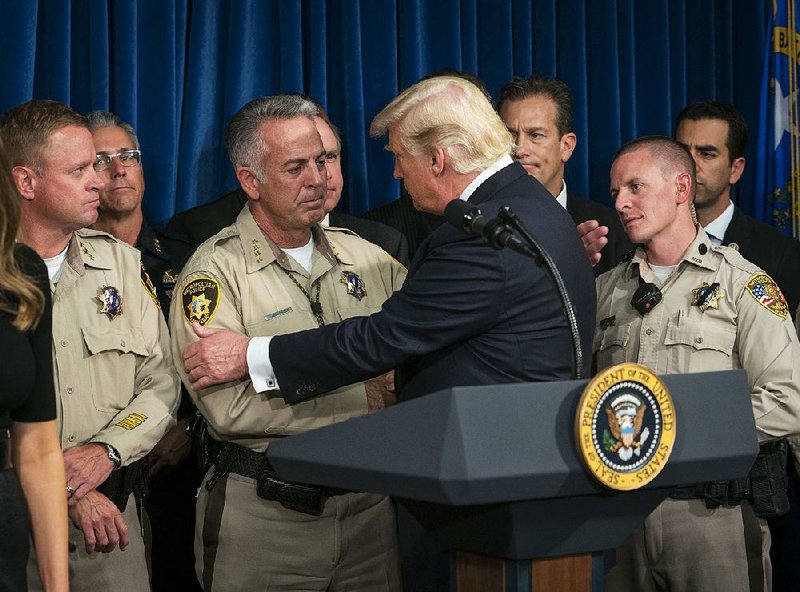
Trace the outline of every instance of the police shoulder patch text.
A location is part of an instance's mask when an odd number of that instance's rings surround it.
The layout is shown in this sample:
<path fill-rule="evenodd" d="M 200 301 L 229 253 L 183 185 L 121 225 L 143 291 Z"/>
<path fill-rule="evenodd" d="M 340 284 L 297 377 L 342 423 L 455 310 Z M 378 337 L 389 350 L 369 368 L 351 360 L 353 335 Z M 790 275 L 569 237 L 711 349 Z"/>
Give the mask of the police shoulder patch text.
<path fill-rule="evenodd" d="M 201 277 L 192 280 L 184 286 L 181 292 L 183 316 L 189 324 L 196 322 L 204 326 L 211 321 L 218 307 L 221 297 L 219 282 L 211 277 Z"/>
<path fill-rule="evenodd" d="M 605 486 L 617 490 L 631 490 L 640 488 L 654 479 L 662 470 L 670 457 L 675 439 L 676 420 L 673 402 L 667 388 L 658 376 L 645 367 L 631 362 L 610 367 L 598 373 L 588 384 L 581 397 L 575 417 L 575 432 L 579 455 L 592 475 Z"/>

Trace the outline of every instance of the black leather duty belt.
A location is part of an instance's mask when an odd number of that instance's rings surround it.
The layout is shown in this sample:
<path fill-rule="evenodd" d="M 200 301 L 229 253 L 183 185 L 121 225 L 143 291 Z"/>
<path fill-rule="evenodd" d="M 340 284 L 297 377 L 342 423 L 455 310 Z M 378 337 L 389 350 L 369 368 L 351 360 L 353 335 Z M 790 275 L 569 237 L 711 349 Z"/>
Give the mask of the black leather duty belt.
<path fill-rule="evenodd" d="M 266 453 L 260 453 L 230 442 L 221 442 L 211 439 L 211 461 L 214 467 L 213 473 L 206 483 L 206 489 L 211 490 L 218 479 L 228 473 L 233 473 L 256 480 L 257 494 L 263 499 L 278 502 L 286 508 L 314 515 L 321 515 L 326 497 L 352 493 L 352 491 L 334 488 L 322 487 L 284 481 L 280 479 L 268 459 Z"/>

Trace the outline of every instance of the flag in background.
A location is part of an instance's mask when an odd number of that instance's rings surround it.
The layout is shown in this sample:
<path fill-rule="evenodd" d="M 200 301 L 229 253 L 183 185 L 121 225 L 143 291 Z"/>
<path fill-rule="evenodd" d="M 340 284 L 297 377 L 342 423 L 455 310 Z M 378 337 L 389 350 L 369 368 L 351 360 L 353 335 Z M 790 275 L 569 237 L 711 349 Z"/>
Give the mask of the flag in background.
<path fill-rule="evenodd" d="M 800 218 L 800 138 L 798 127 L 798 55 L 800 51 L 800 40 L 795 0 L 774 0 L 764 61 L 759 119 L 756 171 L 756 195 L 754 201 L 755 216 L 775 226 L 785 233 L 798 237 L 798 225 Z"/>

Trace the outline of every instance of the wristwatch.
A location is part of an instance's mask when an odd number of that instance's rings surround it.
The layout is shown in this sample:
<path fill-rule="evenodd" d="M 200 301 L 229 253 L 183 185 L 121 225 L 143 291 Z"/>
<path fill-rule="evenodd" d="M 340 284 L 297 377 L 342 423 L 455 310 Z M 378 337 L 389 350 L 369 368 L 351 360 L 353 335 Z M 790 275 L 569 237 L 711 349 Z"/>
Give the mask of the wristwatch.
<path fill-rule="evenodd" d="M 109 459 L 113 462 L 115 470 L 120 468 L 122 464 L 122 460 L 120 455 L 116 448 L 109 444 L 102 442 L 97 442 L 100 444 L 105 446 L 107 451 L 107 455 Z"/>

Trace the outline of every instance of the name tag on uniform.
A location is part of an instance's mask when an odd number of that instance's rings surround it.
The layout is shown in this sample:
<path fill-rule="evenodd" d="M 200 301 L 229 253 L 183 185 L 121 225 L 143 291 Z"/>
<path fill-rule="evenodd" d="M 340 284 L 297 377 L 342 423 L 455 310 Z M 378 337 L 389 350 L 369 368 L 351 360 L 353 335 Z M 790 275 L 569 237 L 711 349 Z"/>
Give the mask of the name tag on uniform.
<path fill-rule="evenodd" d="M 289 307 L 273 312 L 269 314 L 265 315 L 265 320 L 268 321 L 280 316 L 291 313 L 293 311 L 292 307 Z"/>

